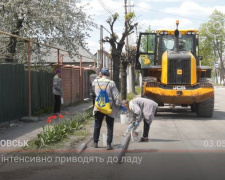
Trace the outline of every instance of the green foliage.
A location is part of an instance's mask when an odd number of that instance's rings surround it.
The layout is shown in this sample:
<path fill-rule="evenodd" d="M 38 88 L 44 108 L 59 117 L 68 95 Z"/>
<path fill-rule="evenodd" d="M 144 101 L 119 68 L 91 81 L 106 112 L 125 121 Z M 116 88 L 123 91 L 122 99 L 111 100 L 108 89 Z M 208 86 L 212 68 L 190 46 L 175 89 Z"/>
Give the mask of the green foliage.
<path fill-rule="evenodd" d="M 155 35 L 148 34 L 150 35 L 143 35 L 141 39 L 140 48 L 142 51 L 142 52 L 149 53 L 153 53 L 155 50 Z"/>
<path fill-rule="evenodd" d="M 86 120 L 91 117 L 92 113 L 92 109 L 90 109 L 86 111 L 85 112 L 74 115 L 69 121 L 68 119 L 52 126 L 51 127 L 50 122 L 46 125 L 41 128 L 43 128 L 42 132 L 37 135 L 37 139 L 35 140 L 35 144 L 38 148 L 42 148 L 47 146 L 53 143 L 58 142 L 64 139 L 65 138 L 70 134 L 72 134 L 75 130 L 79 130 L 83 128 L 85 120 Z"/>
<path fill-rule="evenodd" d="M 52 112 L 53 112 L 53 107 L 46 107 L 42 109 L 40 109 L 32 113 L 33 116 L 40 116 L 44 114 L 48 114 Z"/>
<path fill-rule="evenodd" d="M 128 93 L 127 96 L 127 100 L 129 101 L 136 97 L 136 96 L 141 94 L 141 88 L 142 87 L 138 86 L 136 87 L 135 88 L 136 94 L 132 93 Z"/>
<path fill-rule="evenodd" d="M 139 86 L 135 88 L 136 93 L 139 95 L 141 94 L 141 87 Z"/>
<path fill-rule="evenodd" d="M 131 12 L 126 15 L 125 16 L 125 21 L 129 21 L 135 17 L 135 13 L 133 12 Z"/>
<path fill-rule="evenodd" d="M 89 75 L 94 74 L 95 74 L 97 73 L 93 70 L 89 70 L 88 73 Z"/>
<path fill-rule="evenodd" d="M 149 53 L 153 53 L 155 49 L 155 36 L 153 35 L 143 35 L 141 39 L 140 48 L 142 52 Z M 154 33 L 154 30 L 151 30 L 151 26 L 150 26 L 144 31 L 147 33 Z"/>
<path fill-rule="evenodd" d="M 114 14 L 113 15 L 113 19 L 115 20 L 120 16 L 118 15 L 120 14 L 116 13 Z"/>
<path fill-rule="evenodd" d="M 118 13 L 114 13 L 116 14 L 112 14 L 112 16 L 108 17 L 109 18 L 105 21 L 109 24 L 110 24 L 114 22 L 118 19 L 119 15 Z"/>
<path fill-rule="evenodd" d="M 155 31 L 156 30 L 152 30 L 150 24 L 147 29 L 144 31 L 147 33 L 154 33 Z"/>
<path fill-rule="evenodd" d="M 199 54 L 203 56 L 204 58 L 202 62 L 202 65 L 207 65 L 212 67 L 213 66 L 215 61 L 217 61 L 220 55 L 223 51 L 224 45 L 225 47 L 224 40 L 225 34 L 224 29 L 225 23 L 224 25 L 225 14 L 224 14 L 219 11 L 215 10 L 211 15 L 209 20 L 208 21 L 208 22 L 201 24 L 200 28 L 199 29 Z"/>

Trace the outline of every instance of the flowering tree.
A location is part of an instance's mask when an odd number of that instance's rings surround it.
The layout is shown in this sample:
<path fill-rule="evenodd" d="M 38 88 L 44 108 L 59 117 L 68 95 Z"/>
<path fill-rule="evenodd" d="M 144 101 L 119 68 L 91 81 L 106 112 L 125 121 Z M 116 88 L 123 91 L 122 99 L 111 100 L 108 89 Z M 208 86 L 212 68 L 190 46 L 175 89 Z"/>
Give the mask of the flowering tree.
<path fill-rule="evenodd" d="M 62 0 L 1 0 L 0 5 L 0 26 L 2 31 L 8 32 L 12 34 L 17 35 L 28 38 L 34 38 L 36 41 L 52 45 L 59 45 L 65 47 L 66 51 L 78 53 L 78 47 L 81 46 L 85 47 L 85 38 L 89 36 L 88 32 L 94 27 L 96 27 L 91 18 L 85 14 L 83 10 L 86 7 L 79 7 L 75 4 L 71 5 Z M 11 36 L 7 43 L 6 53 L 4 59 L 8 62 L 15 62 L 15 55 L 18 48 L 18 40 Z"/>

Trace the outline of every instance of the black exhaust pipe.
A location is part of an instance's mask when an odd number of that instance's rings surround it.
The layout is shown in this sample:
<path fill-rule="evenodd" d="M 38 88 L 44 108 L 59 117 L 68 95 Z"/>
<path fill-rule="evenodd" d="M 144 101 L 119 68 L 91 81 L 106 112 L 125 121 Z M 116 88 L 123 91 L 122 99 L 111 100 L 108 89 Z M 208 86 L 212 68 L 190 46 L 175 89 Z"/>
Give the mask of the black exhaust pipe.
<path fill-rule="evenodd" d="M 179 30 L 178 29 L 179 21 L 177 20 L 176 22 L 177 28 L 174 32 L 174 50 L 173 51 L 177 53 L 179 52 Z"/>

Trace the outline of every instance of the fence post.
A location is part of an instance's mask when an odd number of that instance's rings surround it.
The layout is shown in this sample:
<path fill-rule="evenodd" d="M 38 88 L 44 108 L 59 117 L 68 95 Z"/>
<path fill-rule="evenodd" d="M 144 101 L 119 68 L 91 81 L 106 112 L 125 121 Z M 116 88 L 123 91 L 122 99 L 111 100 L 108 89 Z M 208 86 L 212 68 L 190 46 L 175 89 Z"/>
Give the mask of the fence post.
<path fill-rule="evenodd" d="M 27 49 L 28 53 L 27 51 L 28 58 L 27 56 L 28 60 L 28 116 L 31 117 L 31 82 L 30 67 L 30 41 L 27 41 Z"/>
<path fill-rule="evenodd" d="M 71 105 L 73 102 L 73 66 L 71 66 L 71 78 L 70 82 L 71 90 Z"/>
<path fill-rule="evenodd" d="M 80 56 L 80 100 L 83 100 L 83 78 L 82 65 L 82 56 Z"/>
<path fill-rule="evenodd" d="M 59 58 L 60 52 L 59 54 L 59 49 L 57 49 L 57 62 L 59 67 Z"/>

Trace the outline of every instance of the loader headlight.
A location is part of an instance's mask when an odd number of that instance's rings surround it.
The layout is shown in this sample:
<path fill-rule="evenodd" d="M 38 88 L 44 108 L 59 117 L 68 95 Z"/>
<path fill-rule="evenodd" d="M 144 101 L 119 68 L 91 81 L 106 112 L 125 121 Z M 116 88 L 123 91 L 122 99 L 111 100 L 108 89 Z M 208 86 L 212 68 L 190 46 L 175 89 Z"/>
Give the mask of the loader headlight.
<path fill-rule="evenodd" d="M 160 34 L 164 34 L 167 35 L 169 33 L 166 31 L 161 31 Z"/>
<path fill-rule="evenodd" d="M 199 83 L 199 86 L 202 88 L 212 88 L 213 86 L 213 84 L 209 83 Z"/>
<path fill-rule="evenodd" d="M 146 82 L 146 87 L 159 87 L 160 83 L 158 82 Z"/>
<path fill-rule="evenodd" d="M 187 34 L 189 35 L 193 34 L 194 36 L 195 32 L 189 31 L 188 31 Z"/>

